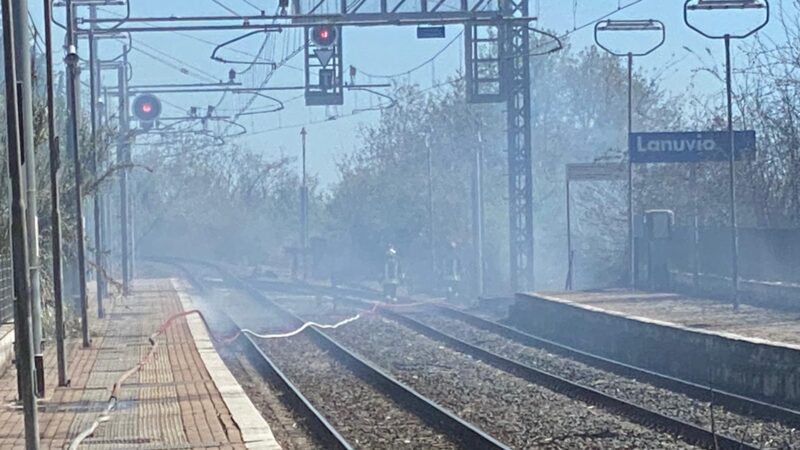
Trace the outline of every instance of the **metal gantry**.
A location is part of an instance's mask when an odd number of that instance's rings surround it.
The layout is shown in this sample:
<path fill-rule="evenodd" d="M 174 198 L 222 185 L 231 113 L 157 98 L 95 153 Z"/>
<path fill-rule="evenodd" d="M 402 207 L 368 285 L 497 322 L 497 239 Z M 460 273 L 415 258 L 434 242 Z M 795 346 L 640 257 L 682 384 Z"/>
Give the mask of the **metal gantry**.
<path fill-rule="evenodd" d="M 302 11 L 298 3 L 288 14 L 240 16 L 129 17 L 122 20 L 107 18 L 83 18 L 79 20 L 78 36 L 92 33 L 94 37 L 106 34 L 187 31 L 220 31 L 227 30 L 271 32 L 289 28 L 304 28 L 306 38 L 306 83 L 307 104 L 320 104 L 330 101 L 339 102 L 340 91 L 335 90 L 342 83 L 341 57 L 341 29 L 347 27 L 434 25 L 465 25 L 465 43 L 470 64 L 467 71 L 468 100 L 474 103 L 505 102 L 507 107 L 507 133 L 509 181 L 509 236 L 511 287 L 514 291 L 532 289 L 534 284 L 533 199 L 532 146 L 530 76 L 530 22 L 536 18 L 529 16 L 529 0 L 463 0 L 454 6 L 439 0 L 407 3 L 407 0 L 380 0 L 368 8 L 365 2 L 350 3 L 338 0 L 321 0 L 306 11 Z M 315 27 L 328 27 L 337 31 L 336 45 L 322 46 L 324 58 L 316 54 L 317 49 L 309 45 L 309 32 Z M 326 79 L 313 83 L 309 71 L 309 61 L 316 57 L 320 62 L 329 57 L 329 64 L 320 64 L 322 73 L 329 65 L 332 69 L 333 90 L 324 91 Z M 487 46 L 494 47 L 492 56 L 486 57 L 482 50 Z M 488 79 L 488 88 L 481 87 Z"/>
<path fill-rule="evenodd" d="M 527 21 L 505 23 L 503 30 L 505 34 L 500 52 L 501 92 L 506 92 L 507 136 L 507 154 L 509 177 L 509 225 L 511 288 L 515 291 L 534 289 L 533 182 L 531 106 L 530 51 L 530 29 Z M 529 0 L 504 0 L 502 12 L 505 17 L 528 17 L 529 9 Z"/>

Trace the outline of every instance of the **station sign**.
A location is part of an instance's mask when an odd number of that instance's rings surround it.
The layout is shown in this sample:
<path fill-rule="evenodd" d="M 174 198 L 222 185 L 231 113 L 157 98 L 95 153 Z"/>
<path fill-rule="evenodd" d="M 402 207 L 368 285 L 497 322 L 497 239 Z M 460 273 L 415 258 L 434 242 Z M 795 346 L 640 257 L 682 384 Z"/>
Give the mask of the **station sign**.
<path fill-rule="evenodd" d="M 704 131 L 702 132 L 675 132 L 633 133 L 629 134 L 629 146 L 632 163 L 672 163 L 729 161 L 730 136 L 727 131 Z M 756 135 L 754 130 L 735 131 L 734 136 L 735 157 L 737 161 L 754 159 L 756 152 Z"/>

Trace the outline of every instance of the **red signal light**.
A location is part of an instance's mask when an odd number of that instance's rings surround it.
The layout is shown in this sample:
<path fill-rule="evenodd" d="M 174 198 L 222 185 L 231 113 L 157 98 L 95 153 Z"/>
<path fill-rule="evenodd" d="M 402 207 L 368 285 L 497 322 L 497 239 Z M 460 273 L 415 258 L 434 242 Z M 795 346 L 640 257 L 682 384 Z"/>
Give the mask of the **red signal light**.
<path fill-rule="evenodd" d="M 328 47 L 334 44 L 336 40 L 337 36 L 337 29 L 331 26 L 323 25 L 313 27 L 311 31 L 311 38 L 312 42 L 318 46 Z"/>
<path fill-rule="evenodd" d="M 150 94 L 140 94 L 133 102 L 133 112 L 137 119 L 142 122 L 153 121 L 157 119 L 160 116 L 162 109 L 160 100 L 156 97 Z"/>

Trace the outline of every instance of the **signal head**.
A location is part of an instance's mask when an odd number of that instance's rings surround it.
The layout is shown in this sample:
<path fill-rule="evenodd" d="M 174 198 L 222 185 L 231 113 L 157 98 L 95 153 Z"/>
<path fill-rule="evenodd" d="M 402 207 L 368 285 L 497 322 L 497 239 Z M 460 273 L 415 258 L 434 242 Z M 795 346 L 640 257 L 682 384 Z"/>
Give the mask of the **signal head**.
<path fill-rule="evenodd" d="M 138 120 L 142 122 L 151 122 L 157 119 L 161 115 L 162 107 L 160 100 L 156 96 L 149 94 L 144 94 L 137 96 L 133 103 L 133 113 Z"/>
<path fill-rule="evenodd" d="M 329 47 L 335 43 L 337 38 L 337 32 L 336 27 L 328 25 L 321 25 L 312 27 L 311 32 L 311 39 L 314 44 L 318 46 L 325 47 Z"/>

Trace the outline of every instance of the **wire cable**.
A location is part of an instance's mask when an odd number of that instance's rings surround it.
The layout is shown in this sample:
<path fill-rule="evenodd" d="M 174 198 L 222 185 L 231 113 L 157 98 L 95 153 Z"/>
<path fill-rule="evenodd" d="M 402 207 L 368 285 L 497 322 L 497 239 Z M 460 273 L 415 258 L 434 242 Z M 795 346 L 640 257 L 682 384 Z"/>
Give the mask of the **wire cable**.
<path fill-rule="evenodd" d="M 643 2 L 647 0 L 635 0 L 625 5 L 618 4 L 617 9 L 603 15 L 585 23 L 575 27 L 570 31 L 557 37 L 562 40 L 577 32 L 594 25 L 597 22 L 615 15 L 620 12 Z M 541 56 L 542 53 L 538 52 L 531 52 L 530 56 Z M 540 44 L 535 47 L 535 49 L 541 49 L 544 45 Z"/>
<path fill-rule="evenodd" d="M 211 1 L 224 9 L 229 12 L 237 16 L 238 17 L 243 17 L 239 13 L 234 10 L 221 2 L 222 1 L 216 0 L 211 0 Z"/>
<path fill-rule="evenodd" d="M 243 2 L 257 10 L 257 11 L 261 12 L 264 10 L 250 1 L 248 0 L 240 0 Z"/>
<path fill-rule="evenodd" d="M 219 44 L 214 42 L 185 32 L 175 31 L 167 31 L 170 33 L 180 36 L 205 44 L 215 47 Z M 252 53 L 244 51 L 239 49 L 231 48 L 229 51 L 241 54 L 245 56 L 252 57 L 257 56 Z M 123 17 L 123 15 L 106 9 L 98 7 L 98 10 L 119 17 Z M 151 22 L 142 22 L 142 25 L 152 28 L 156 28 L 160 26 Z"/>
<path fill-rule="evenodd" d="M 221 80 L 214 75 L 202 69 L 173 56 L 157 48 L 140 41 L 136 43 L 136 44 L 144 47 L 164 57 L 172 60 L 182 65 L 195 71 L 196 72 L 205 76 L 216 82 Z"/>
<path fill-rule="evenodd" d="M 192 72 L 185 68 L 173 63 L 166 59 L 153 54 L 138 47 L 135 45 L 130 48 L 152 59 L 185 75 L 189 76 L 201 81 L 207 82 L 208 81 L 215 82 L 219 81 L 217 79 L 213 78 L 203 75 L 196 74 Z"/>
<path fill-rule="evenodd" d="M 435 60 L 442 54 L 463 35 L 464 31 L 462 30 L 442 48 L 429 58 L 410 69 L 393 74 L 372 74 L 367 72 L 361 71 L 366 76 L 374 78 L 389 79 L 407 76 L 416 71 L 421 69 Z"/>

